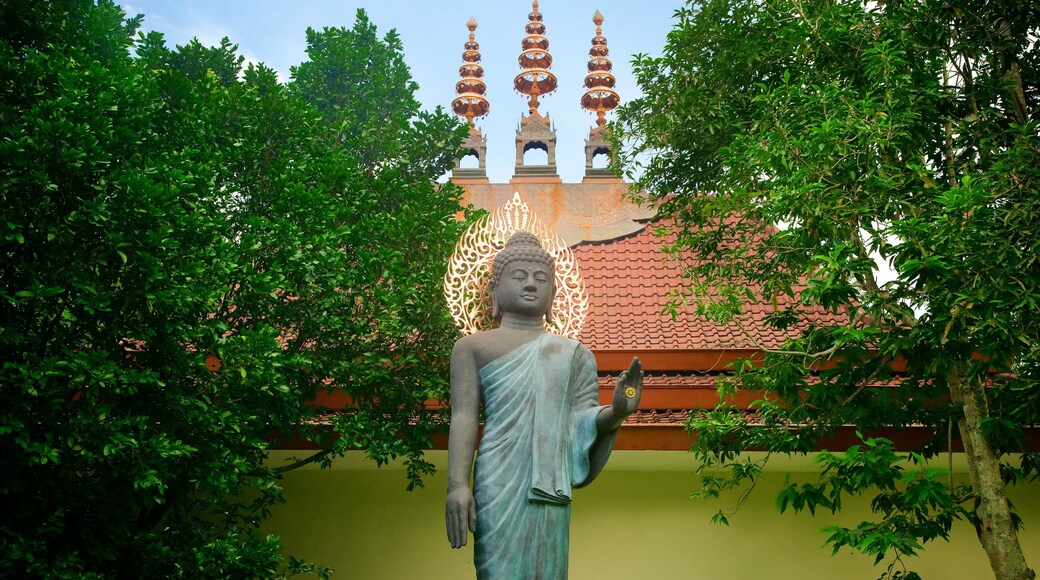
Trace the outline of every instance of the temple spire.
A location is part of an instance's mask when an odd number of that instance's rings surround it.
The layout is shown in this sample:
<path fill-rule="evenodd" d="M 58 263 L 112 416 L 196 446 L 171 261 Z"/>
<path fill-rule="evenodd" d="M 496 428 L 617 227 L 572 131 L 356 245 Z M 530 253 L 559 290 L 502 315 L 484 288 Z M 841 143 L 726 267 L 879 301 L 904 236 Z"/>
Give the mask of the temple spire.
<path fill-rule="evenodd" d="M 475 31 L 478 25 L 477 21 L 471 17 L 467 23 L 469 38 L 465 44 L 462 56 L 463 63 L 459 69 L 460 79 L 455 86 L 457 96 L 452 102 L 452 108 L 455 114 L 466 119 L 469 127 L 469 135 L 463 146 L 466 153 L 463 157 L 475 156 L 477 160 L 477 168 L 462 168 L 462 158 L 457 160 L 453 172 L 453 180 L 457 182 L 486 182 L 486 140 L 474 123 L 475 119 L 487 115 L 491 107 L 485 96 L 486 86 L 483 80 L 483 68 L 479 63 L 481 56 L 478 44 L 475 40 Z"/>
<path fill-rule="evenodd" d="M 482 78 L 484 73 L 483 68 L 479 63 L 481 56 L 479 49 L 479 45 L 475 40 L 475 30 L 478 24 L 472 16 L 467 23 L 467 27 L 470 31 L 469 40 L 465 43 L 462 55 L 463 63 L 459 70 L 461 80 L 457 82 L 456 87 L 457 96 L 452 103 L 453 111 L 458 115 L 465 118 L 472 129 L 474 124 L 474 119 L 487 115 L 490 108 L 489 103 L 485 97 L 486 86 Z"/>
<path fill-rule="evenodd" d="M 605 113 L 617 107 L 620 101 L 620 97 L 613 89 L 617 80 L 611 72 L 612 64 L 608 57 L 607 39 L 602 35 L 601 26 L 604 20 L 602 14 L 597 9 L 592 20 L 596 26 L 596 35 L 592 40 L 592 46 L 589 52 L 588 73 L 585 79 L 585 86 L 588 90 L 582 95 L 581 106 L 585 109 L 597 114 L 596 125 L 601 128 L 606 124 Z"/>
<path fill-rule="evenodd" d="M 583 182 L 611 180 L 618 180 L 612 170 L 606 167 L 594 168 L 594 159 L 600 155 L 606 155 L 609 161 L 611 144 L 609 138 L 610 131 L 606 125 L 606 113 L 619 105 L 620 98 L 613 88 L 616 82 L 615 77 L 611 72 L 612 64 L 608 57 L 607 41 L 602 32 L 603 15 L 597 10 L 593 17 L 593 22 L 596 26 L 596 35 L 592 40 L 588 65 L 588 73 L 585 79 L 586 90 L 581 99 L 581 107 L 596 114 L 596 126 L 590 129 L 589 136 L 585 143 L 586 168 Z"/>
<path fill-rule="evenodd" d="M 529 113 L 536 113 L 539 103 L 539 96 L 549 94 L 557 89 L 557 77 L 549 70 L 552 64 L 552 57 L 548 50 L 549 46 L 548 39 L 544 36 L 545 26 L 542 20 L 542 15 L 538 10 L 538 0 L 533 0 L 532 5 L 532 12 L 528 15 L 529 21 L 525 28 L 527 35 L 522 41 L 523 50 L 518 60 L 522 71 L 514 78 L 514 86 L 516 90 L 525 95 L 529 95 Z"/>
<path fill-rule="evenodd" d="M 521 117 L 515 139 L 516 151 L 516 161 L 515 172 L 511 183 L 524 181 L 541 183 L 550 182 L 561 183 L 556 168 L 556 134 L 548 114 L 542 115 L 538 110 L 540 96 L 550 93 L 557 89 L 557 77 L 549 70 L 552 64 L 552 58 L 548 50 L 549 42 L 544 35 L 545 26 L 538 8 L 538 1 L 534 0 L 525 30 L 527 34 L 522 41 L 522 52 L 517 60 L 522 70 L 514 79 L 514 88 L 521 93 L 529 96 L 529 114 Z M 529 166 L 525 160 L 525 153 L 531 150 L 541 150 L 546 152 L 546 164 L 533 162 Z"/>

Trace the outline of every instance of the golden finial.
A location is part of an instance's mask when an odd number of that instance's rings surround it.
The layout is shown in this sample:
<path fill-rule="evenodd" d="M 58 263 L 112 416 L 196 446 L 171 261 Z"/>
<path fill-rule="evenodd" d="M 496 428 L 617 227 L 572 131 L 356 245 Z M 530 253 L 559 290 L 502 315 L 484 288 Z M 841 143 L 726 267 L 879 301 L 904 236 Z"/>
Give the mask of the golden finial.
<path fill-rule="evenodd" d="M 468 42 L 464 44 L 465 49 L 462 55 L 463 63 L 459 70 L 461 80 L 457 82 L 456 87 L 457 96 L 452 103 L 452 109 L 456 114 L 465 118 L 472 129 L 474 120 L 487 114 L 490 108 L 489 103 L 484 96 L 486 92 L 486 85 L 482 79 L 483 69 L 479 62 L 481 58 L 479 50 L 479 45 L 475 40 L 475 31 L 478 22 L 472 16 L 466 24 L 470 32 Z"/>
<path fill-rule="evenodd" d="M 616 80 L 611 72 L 612 64 L 608 57 L 607 40 L 602 34 L 601 26 L 604 19 L 601 13 L 597 9 L 593 17 L 593 22 L 596 26 L 596 35 L 592 40 L 592 46 L 589 53 L 588 74 L 585 79 L 585 86 L 588 90 L 584 94 L 581 100 L 581 106 L 586 109 L 597 114 L 597 126 L 602 127 L 606 124 L 605 116 L 606 112 L 617 107 L 620 102 L 620 96 L 613 90 Z"/>
<path fill-rule="evenodd" d="M 548 39 L 544 36 L 545 26 L 542 20 L 542 15 L 538 10 L 538 0 L 532 0 L 532 11 L 529 15 L 529 21 L 525 28 L 527 34 L 522 41 L 523 50 L 518 60 L 521 70 L 514 80 L 514 88 L 521 93 L 529 96 L 529 112 L 536 113 L 539 103 L 539 96 L 551 93 L 557 89 L 557 80 L 554 74 L 549 70 L 552 63 L 552 57 L 548 50 L 549 46 Z"/>

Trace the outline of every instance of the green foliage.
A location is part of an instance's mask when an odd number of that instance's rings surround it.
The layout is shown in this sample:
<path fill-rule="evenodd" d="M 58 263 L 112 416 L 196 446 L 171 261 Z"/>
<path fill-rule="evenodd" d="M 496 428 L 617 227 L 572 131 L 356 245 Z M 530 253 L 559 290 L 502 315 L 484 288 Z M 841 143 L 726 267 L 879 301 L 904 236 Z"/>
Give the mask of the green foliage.
<path fill-rule="evenodd" d="M 111 2 L 4 2 L 0 40 L 0 204 L 0 444 L 5 459 L 0 477 L 0 574 L 5 576 L 108 577 L 264 577 L 326 570 L 280 556 L 277 537 L 259 535 L 257 527 L 281 496 L 276 469 L 264 464 L 274 437 L 295 435 L 318 442 L 324 462 L 349 448 L 362 448 L 379 463 L 403 456 L 411 489 L 432 469 L 421 455 L 438 423 L 423 403 L 447 393 L 447 359 L 456 332 L 437 300 L 447 257 L 461 231 L 457 188 L 434 183 L 448 169 L 465 131 L 450 115 L 420 112 L 397 40 L 379 40 L 361 12 L 355 30 L 326 31 L 326 35 L 354 39 L 314 53 L 300 70 L 319 65 L 340 80 L 338 86 L 284 84 L 264 65 L 246 67 L 230 41 L 208 48 L 195 41 L 170 50 L 157 32 L 134 39 L 140 18 L 129 19 Z M 334 418 L 332 431 L 309 421 L 324 411 L 307 403 L 320 391 L 336 388 L 350 394 L 358 410 Z M 386 66 L 378 91 L 352 95 L 350 110 L 322 108 L 331 90 L 370 82 L 369 72 Z M 395 122 L 376 127 L 371 112 Z M 324 36 L 309 33 L 313 45 Z"/>
<path fill-rule="evenodd" d="M 946 470 L 918 466 L 923 464 L 923 457 L 916 452 L 903 457 L 898 456 L 891 441 L 883 438 L 865 438 L 862 446 L 853 445 L 840 457 L 824 451 L 815 459 L 822 465 L 821 484 L 790 484 L 778 494 L 777 505 L 782 514 L 789 506 L 796 512 L 807 509 L 814 514 L 817 506 L 835 512 L 841 509 L 843 496 L 874 493 L 870 509 L 882 519 L 876 522 L 862 522 L 855 529 L 833 526 L 826 528 L 835 554 L 844 545 L 875 556 L 875 564 L 891 553 L 913 555 L 924 543 L 937 538 L 947 539 L 954 520 L 970 515 L 958 500 L 970 492 L 970 488 L 948 486 L 942 479 L 949 476 Z M 904 464 L 916 467 L 906 470 Z"/>
<path fill-rule="evenodd" d="M 929 428 L 934 436 L 917 451 L 923 460 L 947 448 L 951 437 L 980 431 L 996 457 L 1025 452 L 1021 463 L 1005 461 L 1001 470 L 1007 481 L 1036 476 L 1037 457 L 1026 444 L 1022 426 L 1037 424 L 1040 347 L 1040 239 L 1034 221 L 1040 213 L 1040 75 L 1040 11 L 1033 2 L 899 2 L 711 0 L 679 10 L 662 57 L 637 56 L 634 65 L 644 96 L 623 106 L 615 134 L 626 169 L 674 221 L 678 241 L 669 253 L 682 261 L 691 283 L 678 291 L 672 309 L 689 308 L 713 320 L 727 323 L 742 315 L 748 302 L 774 305 L 768 324 L 791 334 L 783 347 L 766 350 L 762 364 L 740 364 L 720 386 L 722 396 L 739 387 L 763 393 L 754 406 L 763 425 L 751 428 L 728 402 L 690 419 L 698 438 L 693 450 L 712 470 L 732 468 L 742 449 L 759 448 L 775 453 L 808 453 L 847 425 L 866 433 L 883 426 Z M 952 518 L 976 516 L 956 503 L 969 497 L 924 467 L 895 471 L 889 446 L 869 444 L 852 450 L 846 461 L 829 456 L 820 483 L 784 489 L 779 507 L 838 509 L 843 493 L 872 493 L 879 520 L 852 530 L 835 530 L 829 540 L 835 547 L 849 545 L 879 557 L 913 553 L 923 541 L 946 536 Z M 965 384 L 983 401 L 978 422 L 955 392 Z M 745 469 L 724 481 L 704 479 L 707 492 L 755 478 Z M 997 504 L 1006 501 L 1000 492 L 982 496 Z M 828 473 L 852 478 L 838 484 Z"/>

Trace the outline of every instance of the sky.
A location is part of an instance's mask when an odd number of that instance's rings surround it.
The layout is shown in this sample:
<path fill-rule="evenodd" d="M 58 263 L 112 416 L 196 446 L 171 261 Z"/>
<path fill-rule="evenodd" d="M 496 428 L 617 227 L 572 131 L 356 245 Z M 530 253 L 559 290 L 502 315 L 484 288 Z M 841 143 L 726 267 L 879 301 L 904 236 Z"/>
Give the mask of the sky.
<path fill-rule="evenodd" d="M 357 9 L 363 8 L 381 35 L 395 28 L 403 40 L 405 58 L 419 87 L 416 95 L 424 109 L 431 110 L 439 105 L 450 111 L 464 44 L 469 38 L 466 23 L 471 16 L 477 20 L 476 40 L 480 45 L 491 113 L 475 122 L 488 140 L 487 171 L 491 182 L 507 182 L 514 172 L 515 152 L 514 137 L 521 115 L 527 111 L 526 98 L 513 90 L 512 80 L 520 70 L 517 59 L 532 3 L 528 0 L 442 1 L 420 0 L 116 0 L 129 15 L 144 14 L 143 30 L 163 32 L 169 46 L 182 45 L 193 37 L 208 45 L 216 45 L 226 35 L 248 61 L 261 62 L 276 70 L 284 82 L 290 78 L 290 68 L 306 59 L 306 28 L 353 27 Z M 540 112 L 549 114 L 557 130 L 557 170 L 565 183 L 580 182 L 584 172 L 584 141 L 596 118 L 579 107 L 594 28 L 592 18 L 597 8 L 604 15 L 603 27 L 622 103 L 639 95 L 629 64 L 635 52 L 658 57 L 674 21 L 673 14 L 685 3 L 679 0 L 540 0 L 540 6 L 559 87 L 555 93 L 541 98 Z"/>

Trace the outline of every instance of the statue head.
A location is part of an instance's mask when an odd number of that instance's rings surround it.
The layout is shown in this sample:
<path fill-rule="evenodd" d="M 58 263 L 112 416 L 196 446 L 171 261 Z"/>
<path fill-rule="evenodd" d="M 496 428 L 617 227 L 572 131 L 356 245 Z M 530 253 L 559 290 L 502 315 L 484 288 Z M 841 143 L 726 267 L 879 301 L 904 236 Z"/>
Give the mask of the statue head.
<path fill-rule="evenodd" d="M 545 319 L 548 323 L 551 319 L 550 309 L 555 295 L 555 262 L 551 255 L 543 248 L 537 237 L 528 232 L 518 231 L 511 236 L 503 248 L 494 258 L 492 266 L 492 277 L 489 285 L 492 301 L 492 318 L 497 321 L 501 318 L 504 304 L 507 309 L 512 304 L 508 298 L 500 293 L 508 291 L 519 295 L 523 290 L 503 282 L 504 277 L 518 275 L 517 269 L 531 270 L 532 281 L 540 281 L 547 278 L 548 285 L 542 298 L 547 298 L 544 313 Z"/>

